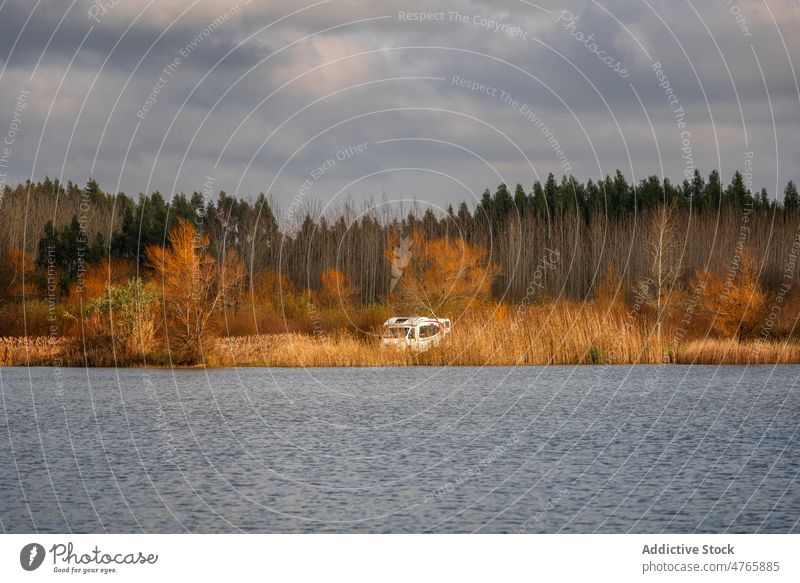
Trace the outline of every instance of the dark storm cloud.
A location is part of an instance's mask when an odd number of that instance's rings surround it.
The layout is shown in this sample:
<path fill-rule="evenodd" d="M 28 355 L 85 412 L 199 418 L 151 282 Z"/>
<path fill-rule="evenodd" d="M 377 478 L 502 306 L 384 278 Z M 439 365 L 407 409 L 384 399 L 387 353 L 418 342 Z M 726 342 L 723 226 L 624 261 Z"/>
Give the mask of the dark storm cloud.
<path fill-rule="evenodd" d="M 666 1 L 546 2 L 391 2 L 246 3 L 212 0 L 178 3 L 106 2 L 77 1 L 73 4 L 8 0 L 0 11 L 0 57 L 3 67 L 0 119 L 7 126 L 21 90 L 31 94 L 14 140 L 6 182 L 56 175 L 81 181 L 91 174 L 108 190 L 198 190 L 206 176 L 213 176 L 215 188 L 246 195 L 269 190 L 282 205 L 288 205 L 318 168 L 332 158 L 336 162 L 304 191 L 307 198 L 327 202 L 337 191 L 356 199 L 415 197 L 445 205 L 506 181 L 530 186 L 534 178 L 568 171 L 583 179 L 622 170 L 639 178 L 662 171 L 677 181 L 687 168 L 674 108 L 683 107 L 692 147 L 692 162 L 704 171 L 720 167 L 725 177 L 742 166 L 746 151 L 754 152 L 754 189 L 765 185 L 773 192 L 797 173 L 799 102 L 793 67 L 799 48 L 790 33 L 800 22 L 800 8 L 789 0 L 690 3 Z M 671 106 L 652 63 L 659 61 L 677 100 Z M 365 143 L 365 151 L 337 159 L 337 153 Z M 472 91 L 456 80 L 475 81 L 485 89 Z M 438 14 L 421 22 L 410 17 L 417 12 Z"/>

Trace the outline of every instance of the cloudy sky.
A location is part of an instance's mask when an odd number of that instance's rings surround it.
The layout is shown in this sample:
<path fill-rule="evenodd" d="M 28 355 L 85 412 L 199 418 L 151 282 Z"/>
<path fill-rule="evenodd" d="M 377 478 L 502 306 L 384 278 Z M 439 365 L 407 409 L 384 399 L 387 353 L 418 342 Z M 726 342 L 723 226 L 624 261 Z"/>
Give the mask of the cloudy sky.
<path fill-rule="evenodd" d="M 781 192 L 787 180 L 800 178 L 800 96 L 796 71 L 800 64 L 800 2 L 796 0 L 617 0 L 560 2 L 519 0 L 438 2 L 321 0 L 316 2 L 260 1 L 0 0 L 0 180 L 9 183 L 48 176 L 82 183 L 91 175 L 109 192 L 192 192 L 206 185 L 245 197 L 265 191 L 285 208 L 298 200 L 334 205 L 349 197 L 356 201 L 414 199 L 435 205 L 473 199 L 501 182 L 530 184 L 551 172 L 592 179 L 621 169 L 628 176 L 664 175 L 678 181 L 695 166 L 705 172 L 718 167 L 726 181 L 736 169 L 752 170 L 752 188 Z"/>

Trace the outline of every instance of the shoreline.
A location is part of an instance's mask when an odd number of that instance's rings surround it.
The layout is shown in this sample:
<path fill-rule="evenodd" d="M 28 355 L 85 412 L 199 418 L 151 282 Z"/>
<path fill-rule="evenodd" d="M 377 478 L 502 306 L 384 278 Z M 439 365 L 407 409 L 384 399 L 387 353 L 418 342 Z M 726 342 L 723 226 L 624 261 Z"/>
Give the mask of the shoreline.
<path fill-rule="evenodd" d="M 74 337 L 0 337 L 0 367 L 101 368 L 194 369 L 251 368 L 334 368 L 481 367 L 557 366 L 708 365 L 800 365 L 800 344 L 793 341 L 763 341 L 709 338 L 689 341 L 676 347 L 654 347 L 651 342 L 624 349 L 598 341 L 547 346 L 543 343 L 526 345 L 498 340 L 494 343 L 481 342 L 486 338 L 456 337 L 423 353 L 383 348 L 372 340 L 341 334 L 321 339 L 307 334 L 286 333 L 254 336 L 210 338 L 204 347 L 202 363 L 182 363 L 173 358 L 167 348 L 134 356 L 121 354 L 106 346 L 91 346 Z"/>
<path fill-rule="evenodd" d="M 501 365 L 497 364 L 481 365 L 469 365 L 463 364 L 453 365 L 423 364 L 401 365 L 349 365 L 337 366 L 315 365 L 301 366 L 279 365 L 257 365 L 253 364 L 214 366 L 195 365 L 191 366 L 179 365 L 170 366 L 166 365 L 121 365 L 117 367 L 109 366 L 81 366 L 73 365 L 65 366 L 34 364 L 30 365 L 20 364 L 0 364 L 0 369 L 43 368 L 67 370 L 89 369 L 96 370 L 106 369 L 111 370 L 117 369 L 190 371 L 205 370 L 274 369 L 384 369 L 393 368 L 397 369 L 418 368 L 455 368 L 459 369 L 476 368 L 529 368 L 562 367 L 600 368 L 641 366 L 654 367 L 664 366 L 669 368 L 703 366 L 748 367 L 796 366 L 800 363 L 754 363 L 749 364 L 741 363 L 643 363 L 589 364 L 585 363 L 563 364 L 543 364 Z"/>

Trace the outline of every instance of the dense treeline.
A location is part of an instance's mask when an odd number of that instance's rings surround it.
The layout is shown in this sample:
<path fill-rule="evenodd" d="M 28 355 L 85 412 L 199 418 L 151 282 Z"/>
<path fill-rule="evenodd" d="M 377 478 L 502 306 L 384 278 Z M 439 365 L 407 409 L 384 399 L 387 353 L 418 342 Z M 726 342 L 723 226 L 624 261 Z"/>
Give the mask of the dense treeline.
<path fill-rule="evenodd" d="M 49 180 L 6 187 L 0 205 L 0 336 L 49 336 L 42 346 L 44 363 L 195 363 L 208 360 L 219 337 L 301 332 L 311 338 L 305 360 L 322 364 L 376 364 L 368 340 L 391 313 L 422 313 L 453 318 L 459 325 L 450 348 L 426 359 L 433 364 L 446 356 L 456 363 L 690 361 L 698 356 L 714 362 L 750 362 L 794 361 L 800 352 L 788 352 L 774 341 L 795 342 L 800 311 L 797 259 L 800 254 L 800 197 L 793 182 L 786 185 L 780 201 L 763 190 L 754 196 L 738 171 L 724 187 L 717 172 L 678 185 L 652 177 L 633 185 L 620 172 L 601 181 L 582 183 L 571 177 L 534 182 L 530 191 L 499 185 L 492 194 L 488 189 L 474 207 L 464 203 L 438 214 L 420 205 L 392 213 L 386 204 L 345 205 L 323 215 L 297 198 L 282 215 L 263 193 L 252 201 L 209 191 L 174 195 L 168 200 L 158 192 L 133 198 L 103 192 L 93 179 L 82 188 Z M 257 339 L 236 349 L 250 354 L 249 362 L 286 363 L 279 350 L 259 361 L 271 340 Z M 0 362 L 31 362 L 27 345 L 4 342 Z M 508 326 L 516 327 L 515 341 L 508 339 Z"/>
<path fill-rule="evenodd" d="M 242 261 L 249 281 L 265 268 L 284 275 L 293 286 L 318 291 L 323 271 L 334 268 L 348 276 L 363 304 L 384 301 L 391 287 L 391 258 L 384 253 L 393 235 L 421 231 L 426 238 L 461 238 L 488 251 L 488 259 L 501 268 L 493 286 L 494 297 L 508 301 L 522 301 L 535 278 L 540 295 L 581 300 L 591 295 L 606 270 L 613 270 L 633 287 L 648 270 L 648 257 L 640 243 L 647 234 L 650 213 L 663 204 L 679 207 L 682 275 L 688 277 L 699 268 L 723 272 L 743 238 L 761 264 L 762 283 L 769 288 L 777 285 L 800 222 L 800 196 L 791 181 L 780 197 L 770 197 L 765 189 L 753 194 L 738 171 L 726 187 L 715 170 L 705 180 L 699 172 L 679 185 L 653 176 L 633 185 L 618 171 L 614 177 L 583 183 L 572 177 L 535 182 L 528 192 L 520 184 L 512 191 L 502 183 L 492 194 L 488 189 L 474 208 L 464 202 L 440 216 L 421 205 L 402 217 L 371 212 L 368 204 L 359 212 L 351 204 L 323 217 L 312 211 L 313 205 L 291 209 L 281 218 L 263 193 L 252 201 L 208 192 L 180 193 L 167 199 L 157 191 L 134 199 L 123 194 L 107 195 L 93 179 L 85 187 L 49 180 L 6 187 L 0 208 L 0 256 L 12 281 L 19 281 L 23 270 L 30 269 L 28 292 L 42 294 L 47 284 L 43 276 L 48 266 L 59 271 L 59 294 L 68 294 L 83 269 L 104 259 L 133 262 L 139 270 L 148 268 L 144 251 L 150 245 L 164 245 L 168 234 L 181 218 L 191 222 L 210 239 L 210 252 L 215 258 L 234 251 Z M 557 251 L 560 261 L 542 270 L 543 258 Z"/>

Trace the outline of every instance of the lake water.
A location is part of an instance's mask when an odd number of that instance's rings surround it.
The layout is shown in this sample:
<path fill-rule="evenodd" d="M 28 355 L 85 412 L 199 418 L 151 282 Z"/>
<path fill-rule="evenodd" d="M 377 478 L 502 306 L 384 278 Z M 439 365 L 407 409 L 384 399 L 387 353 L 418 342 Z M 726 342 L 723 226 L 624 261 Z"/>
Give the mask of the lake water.
<path fill-rule="evenodd" d="M 0 526 L 4 532 L 624 532 L 798 532 L 800 516 L 800 394 L 797 387 L 799 367 L 578 366 L 574 367 L 355 369 L 244 369 L 192 370 L 0 368 Z"/>

